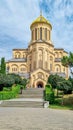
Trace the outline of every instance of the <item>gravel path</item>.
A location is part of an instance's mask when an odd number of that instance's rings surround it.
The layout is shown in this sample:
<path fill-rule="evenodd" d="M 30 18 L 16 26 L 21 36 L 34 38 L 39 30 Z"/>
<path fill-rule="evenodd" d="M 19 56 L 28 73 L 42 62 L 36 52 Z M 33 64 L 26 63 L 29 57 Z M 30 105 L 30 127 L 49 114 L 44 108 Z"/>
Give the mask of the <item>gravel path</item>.
<path fill-rule="evenodd" d="M 9 108 L 5 107 L 7 108 L 0 108 L 0 130 L 73 130 L 73 111 L 63 110 L 58 110 L 43 108 Z"/>

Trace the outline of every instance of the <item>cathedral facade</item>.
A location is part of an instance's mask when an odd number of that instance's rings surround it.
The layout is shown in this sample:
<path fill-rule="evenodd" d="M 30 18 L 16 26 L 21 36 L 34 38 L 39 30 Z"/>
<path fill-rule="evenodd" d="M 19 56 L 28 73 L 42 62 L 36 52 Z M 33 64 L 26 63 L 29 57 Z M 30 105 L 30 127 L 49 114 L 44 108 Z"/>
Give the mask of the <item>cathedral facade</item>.
<path fill-rule="evenodd" d="M 62 66 L 61 62 L 61 58 L 64 56 L 68 55 L 66 51 L 64 49 L 60 48 L 54 48 L 54 46 L 51 40 L 51 36 L 52 26 L 49 21 L 48 21 L 41 15 L 31 24 L 30 28 L 31 32 L 31 40 L 29 44 L 27 49 L 13 49 L 13 58 L 10 60 L 6 62 L 7 73 L 12 73 L 19 74 L 21 76 L 29 79 L 29 83 L 28 87 L 35 87 L 33 88 L 40 87 L 45 87 L 48 78 L 50 74 L 56 74 L 56 73 L 63 77 L 68 78 L 68 68 L 63 66 Z"/>

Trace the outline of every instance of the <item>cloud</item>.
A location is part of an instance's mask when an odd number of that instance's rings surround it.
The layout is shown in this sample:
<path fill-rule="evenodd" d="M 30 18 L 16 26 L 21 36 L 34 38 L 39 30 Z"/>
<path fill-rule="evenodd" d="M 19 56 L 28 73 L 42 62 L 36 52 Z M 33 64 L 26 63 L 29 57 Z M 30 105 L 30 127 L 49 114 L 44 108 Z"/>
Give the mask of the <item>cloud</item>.
<path fill-rule="evenodd" d="M 40 12 L 40 8 L 42 10 L 43 14 L 51 23 L 53 27 L 52 32 L 52 40 L 56 48 L 57 47 L 62 47 L 68 51 L 73 51 L 72 43 L 73 41 L 73 4 L 73 0 L 36 0 L 1 0 L 0 3 L 0 44 L 2 51 L 1 49 L 0 57 L 4 56 L 4 51 L 6 54 L 5 56 L 6 58 L 7 59 L 11 57 L 11 50 L 14 48 L 27 48 L 27 47 L 29 43 L 31 38 L 30 25 L 33 21 L 35 19 L 39 16 Z"/>
<path fill-rule="evenodd" d="M 19 47 L 21 48 L 25 48 L 27 47 L 29 42 L 30 42 L 31 37 L 29 36 L 31 35 L 30 32 L 30 25 L 32 22 L 39 14 L 40 9 L 39 8 L 39 0 L 26 0 L 28 1 L 20 0 L 22 1 L 18 0 L 2 0 L 4 1 L 0 1 L 0 19 L 1 17 L 0 24 L 0 43 L 4 49 L 5 51 L 6 46 L 8 46 L 7 50 L 9 55 L 11 56 L 11 49 L 16 48 L 14 47 L 19 48 Z M 0 53 L 0 57 L 5 55 L 2 53 Z M 5 58 L 8 59 L 8 57 Z M 10 52 L 9 50 L 10 48 Z"/>
<path fill-rule="evenodd" d="M 62 47 L 68 51 L 69 53 L 69 51 L 73 51 L 73 46 L 72 48 L 73 44 L 73 0 L 53 0 L 55 1 L 51 0 L 41 0 L 40 7 L 42 7 L 45 13 L 45 15 L 52 24 L 53 26 L 52 35 L 52 39 L 54 43 L 55 46 L 58 47 Z"/>

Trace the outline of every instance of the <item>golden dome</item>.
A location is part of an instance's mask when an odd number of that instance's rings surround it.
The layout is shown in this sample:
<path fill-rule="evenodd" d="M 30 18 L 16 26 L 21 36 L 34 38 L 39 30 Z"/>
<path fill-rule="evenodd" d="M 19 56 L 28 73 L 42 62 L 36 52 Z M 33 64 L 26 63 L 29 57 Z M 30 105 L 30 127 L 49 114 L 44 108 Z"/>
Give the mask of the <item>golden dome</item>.
<path fill-rule="evenodd" d="M 33 21 L 30 27 L 30 29 L 32 25 L 38 23 L 45 23 L 50 25 L 52 29 L 52 26 L 49 21 L 45 19 L 41 14 L 37 19 Z"/>

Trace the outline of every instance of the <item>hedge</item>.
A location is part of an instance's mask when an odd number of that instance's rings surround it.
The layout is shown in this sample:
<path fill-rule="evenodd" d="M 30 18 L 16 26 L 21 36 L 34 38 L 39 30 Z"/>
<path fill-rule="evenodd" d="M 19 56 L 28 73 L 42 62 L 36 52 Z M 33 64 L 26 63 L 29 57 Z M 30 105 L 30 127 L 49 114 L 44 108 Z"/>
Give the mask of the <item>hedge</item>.
<path fill-rule="evenodd" d="M 0 94 L 0 100 L 4 100 L 9 99 L 16 98 L 17 95 L 20 91 L 20 86 L 18 85 L 14 86 L 13 86 L 11 91 L 1 91 Z"/>
<path fill-rule="evenodd" d="M 54 102 L 55 97 L 54 96 L 54 91 L 52 89 L 51 85 L 49 84 L 45 86 L 44 97 L 44 98 L 47 102 L 48 100 L 50 104 L 53 104 Z"/>

